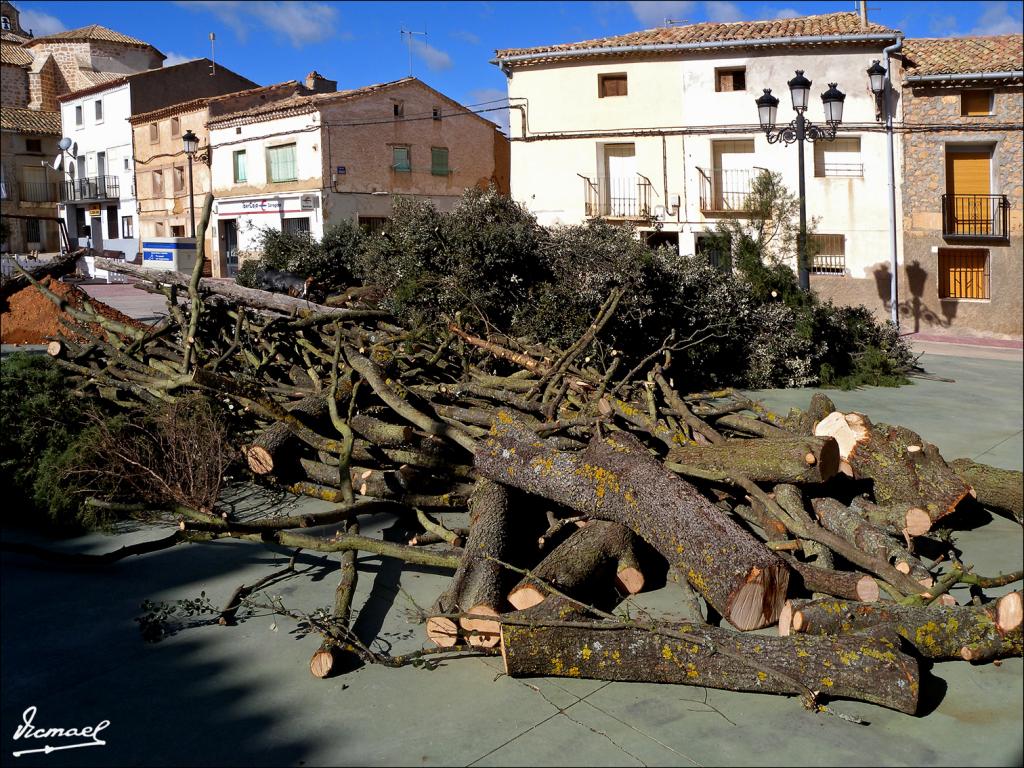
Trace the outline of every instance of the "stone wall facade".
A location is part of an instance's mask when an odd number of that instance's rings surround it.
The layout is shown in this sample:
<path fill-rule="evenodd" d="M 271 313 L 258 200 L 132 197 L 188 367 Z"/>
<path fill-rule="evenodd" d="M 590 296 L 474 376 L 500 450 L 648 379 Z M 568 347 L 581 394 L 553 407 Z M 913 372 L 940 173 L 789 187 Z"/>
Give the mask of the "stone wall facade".
<path fill-rule="evenodd" d="M 3 63 L 0 67 L 0 103 L 5 107 L 25 108 L 28 103 L 28 73 L 23 67 Z"/>
<path fill-rule="evenodd" d="M 965 87 L 903 87 L 904 123 L 914 125 L 943 125 L 943 129 L 904 132 L 902 139 L 904 145 L 902 176 L 903 222 L 899 304 L 901 316 L 916 331 L 953 335 L 972 335 L 1022 339 L 1022 269 L 1024 265 L 1024 144 L 1020 130 L 1024 108 L 1024 89 L 1018 84 L 989 86 L 993 93 L 993 114 L 981 116 L 961 116 L 961 97 Z M 1009 201 L 1008 239 L 947 237 L 943 232 L 942 195 L 947 192 L 946 153 L 957 147 L 989 148 L 992 152 L 991 194 L 1005 195 Z M 988 251 L 989 293 L 988 299 L 952 299 L 939 297 L 939 249 L 982 248 Z"/>

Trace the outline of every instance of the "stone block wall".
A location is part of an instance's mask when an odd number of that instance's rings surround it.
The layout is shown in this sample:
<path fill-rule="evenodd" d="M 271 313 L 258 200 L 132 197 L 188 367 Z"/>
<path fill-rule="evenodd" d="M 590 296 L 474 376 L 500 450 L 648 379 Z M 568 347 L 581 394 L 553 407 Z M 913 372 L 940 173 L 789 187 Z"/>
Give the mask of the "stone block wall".
<path fill-rule="evenodd" d="M 0 104 L 6 107 L 23 108 L 27 107 L 29 94 L 28 85 L 28 72 L 21 67 L 4 63 L 0 68 Z"/>

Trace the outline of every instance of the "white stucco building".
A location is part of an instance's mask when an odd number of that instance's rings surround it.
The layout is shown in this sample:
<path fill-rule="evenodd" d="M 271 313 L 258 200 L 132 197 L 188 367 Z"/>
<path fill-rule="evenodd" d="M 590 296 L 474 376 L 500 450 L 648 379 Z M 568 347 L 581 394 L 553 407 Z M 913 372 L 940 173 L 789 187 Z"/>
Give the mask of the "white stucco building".
<path fill-rule="evenodd" d="M 770 144 L 759 126 L 755 99 L 768 87 L 779 98 L 778 123 L 784 125 L 794 118 L 787 81 L 800 69 L 813 83 L 807 119 L 820 125 L 825 123 L 820 95 L 833 81 L 846 94 L 844 119 L 836 141 L 805 144 L 807 220 L 816 219 L 821 253 L 813 270 L 816 282 L 847 276 L 863 277 L 865 269 L 889 253 L 886 138 L 865 70 L 897 39 L 898 32 L 864 20 L 852 12 L 762 22 L 708 23 L 660 28 L 610 38 L 536 48 L 498 50 L 495 61 L 507 75 L 511 114 L 511 191 L 514 199 L 526 205 L 544 224 L 579 223 L 595 216 L 636 225 L 653 243 L 677 245 L 683 255 L 696 253 L 704 236 L 724 217 L 739 217 L 752 179 L 762 169 L 778 172 L 794 195 L 798 187 L 797 145 Z"/>

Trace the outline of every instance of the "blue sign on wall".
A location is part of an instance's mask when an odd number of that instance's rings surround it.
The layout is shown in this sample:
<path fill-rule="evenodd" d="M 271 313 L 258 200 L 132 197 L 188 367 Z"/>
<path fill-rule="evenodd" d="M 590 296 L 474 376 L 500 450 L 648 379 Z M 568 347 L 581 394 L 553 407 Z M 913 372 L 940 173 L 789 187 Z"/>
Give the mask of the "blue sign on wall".
<path fill-rule="evenodd" d="M 145 250 L 143 258 L 144 261 L 173 261 L 173 252 L 169 250 L 165 251 L 161 250 Z"/>
<path fill-rule="evenodd" d="M 345 175 L 347 172 L 346 166 L 337 166 L 337 171 L 336 169 L 337 174 L 341 175 Z"/>

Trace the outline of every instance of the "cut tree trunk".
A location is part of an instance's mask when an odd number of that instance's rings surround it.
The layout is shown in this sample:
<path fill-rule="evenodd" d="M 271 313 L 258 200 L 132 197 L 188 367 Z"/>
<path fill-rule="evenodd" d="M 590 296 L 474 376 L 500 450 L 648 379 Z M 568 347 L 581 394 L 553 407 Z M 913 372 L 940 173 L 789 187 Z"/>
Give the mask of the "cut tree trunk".
<path fill-rule="evenodd" d="M 246 456 L 249 467 L 255 474 L 262 475 L 280 472 L 282 459 L 290 446 L 300 440 L 285 422 L 274 422 L 262 432 L 246 450 Z M 291 405 L 287 411 L 300 419 L 307 427 L 328 416 L 328 405 L 326 397 L 322 395 L 311 395 Z"/>
<path fill-rule="evenodd" d="M 971 492 L 971 488 L 945 463 L 936 447 L 922 439 L 920 435 L 904 427 L 881 424 L 875 425 L 864 414 L 835 411 L 815 427 L 815 435 L 835 437 L 839 447 L 842 469 L 856 479 L 872 480 L 875 503 L 884 507 L 907 505 L 925 510 L 933 523 L 954 511 L 958 503 Z"/>
<path fill-rule="evenodd" d="M 799 575 L 806 589 L 811 592 L 822 593 L 849 600 L 868 602 L 878 601 L 880 594 L 879 586 L 874 578 L 865 574 L 851 571 L 839 571 L 799 562 L 794 557 L 783 557 Z"/>
<path fill-rule="evenodd" d="M 790 571 L 782 560 L 725 515 L 691 485 L 669 471 L 635 438 L 621 431 L 593 441 L 581 452 L 559 452 L 519 425 L 506 412 L 499 412 L 491 437 L 482 441 L 474 457 L 479 474 L 556 502 L 592 517 L 622 523 L 638 534 L 680 570 L 715 610 L 739 629 L 750 630 L 773 624 L 781 611 Z"/>
<path fill-rule="evenodd" d="M 750 636 L 715 627 L 679 622 L 654 626 L 654 631 L 619 625 L 567 626 L 551 620 L 527 618 L 523 624 L 512 624 L 518 614 L 509 614 L 501 626 L 501 648 L 507 674 L 513 677 L 545 676 L 690 685 L 727 690 L 787 694 L 804 693 L 798 686 L 764 670 L 770 667 L 827 696 L 862 700 L 910 714 L 916 712 L 919 689 L 919 662 L 900 651 L 897 637 L 888 631 L 835 637 L 798 636 L 783 638 L 760 635 Z M 682 633 L 696 637 L 700 642 L 679 639 L 671 635 Z M 737 653 L 751 663 L 729 657 Z M 716 652 L 720 648 L 732 654 Z"/>
<path fill-rule="evenodd" d="M 508 588 L 515 575 L 500 563 L 508 561 L 510 546 L 509 523 L 509 493 L 502 485 L 482 478 L 477 483 L 470 498 L 470 529 L 461 563 L 448 588 L 436 601 L 426 624 L 427 637 L 440 647 L 453 647 L 458 641 L 460 626 L 472 646 L 491 647 L 497 645 L 499 638 L 497 618 L 462 618 L 457 622 L 447 614 L 471 614 L 475 616 L 496 616 L 509 608 L 506 601 Z"/>
<path fill-rule="evenodd" d="M 912 537 L 922 536 L 930 531 L 932 524 L 931 518 L 925 510 L 920 507 L 903 504 L 885 507 L 876 504 L 863 497 L 855 497 L 851 503 L 851 508 L 855 510 L 866 520 L 874 525 L 902 534 Z"/>
<path fill-rule="evenodd" d="M 1010 516 L 1019 523 L 1024 523 L 1024 472 L 1009 470 L 978 463 L 966 458 L 951 461 L 950 466 L 959 477 L 974 489 L 978 502 L 990 509 Z"/>
<path fill-rule="evenodd" d="M 1021 611 L 1022 599 L 1019 590 L 982 606 L 906 606 L 888 601 L 865 603 L 829 599 L 789 601 L 779 624 L 780 635 L 790 632 L 826 635 L 853 633 L 883 625 L 892 628 L 915 647 L 922 657 L 932 659 L 960 659 L 979 661 L 1022 655 Z"/>
<path fill-rule="evenodd" d="M 812 505 L 819 520 L 824 528 L 847 539 L 862 551 L 875 557 L 895 562 L 895 567 L 902 572 L 906 573 L 926 587 L 931 587 L 934 581 L 931 575 L 921 562 L 907 551 L 901 542 L 893 537 L 884 530 L 866 521 L 854 511 L 835 499 L 827 498 L 820 498 L 812 500 Z"/>
<path fill-rule="evenodd" d="M 611 585 L 613 577 L 616 587 L 623 593 L 636 594 L 643 588 L 644 578 L 642 571 L 638 568 L 635 548 L 638 542 L 632 531 L 618 523 L 596 520 L 578 529 L 547 555 L 541 563 L 531 571 L 533 577 L 526 577 L 510 591 L 507 601 L 520 611 L 542 602 L 550 595 L 548 585 L 577 599 L 585 599 Z"/>
<path fill-rule="evenodd" d="M 823 483 L 836 474 L 839 466 L 839 449 L 835 440 L 811 437 L 773 436 L 760 439 L 730 439 L 720 444 L 707 446 L 680 446 L 669 451 L 667 460 L 692 467 L 723 472 L 738 471 L 754 481 L 796 483 Z"/>

